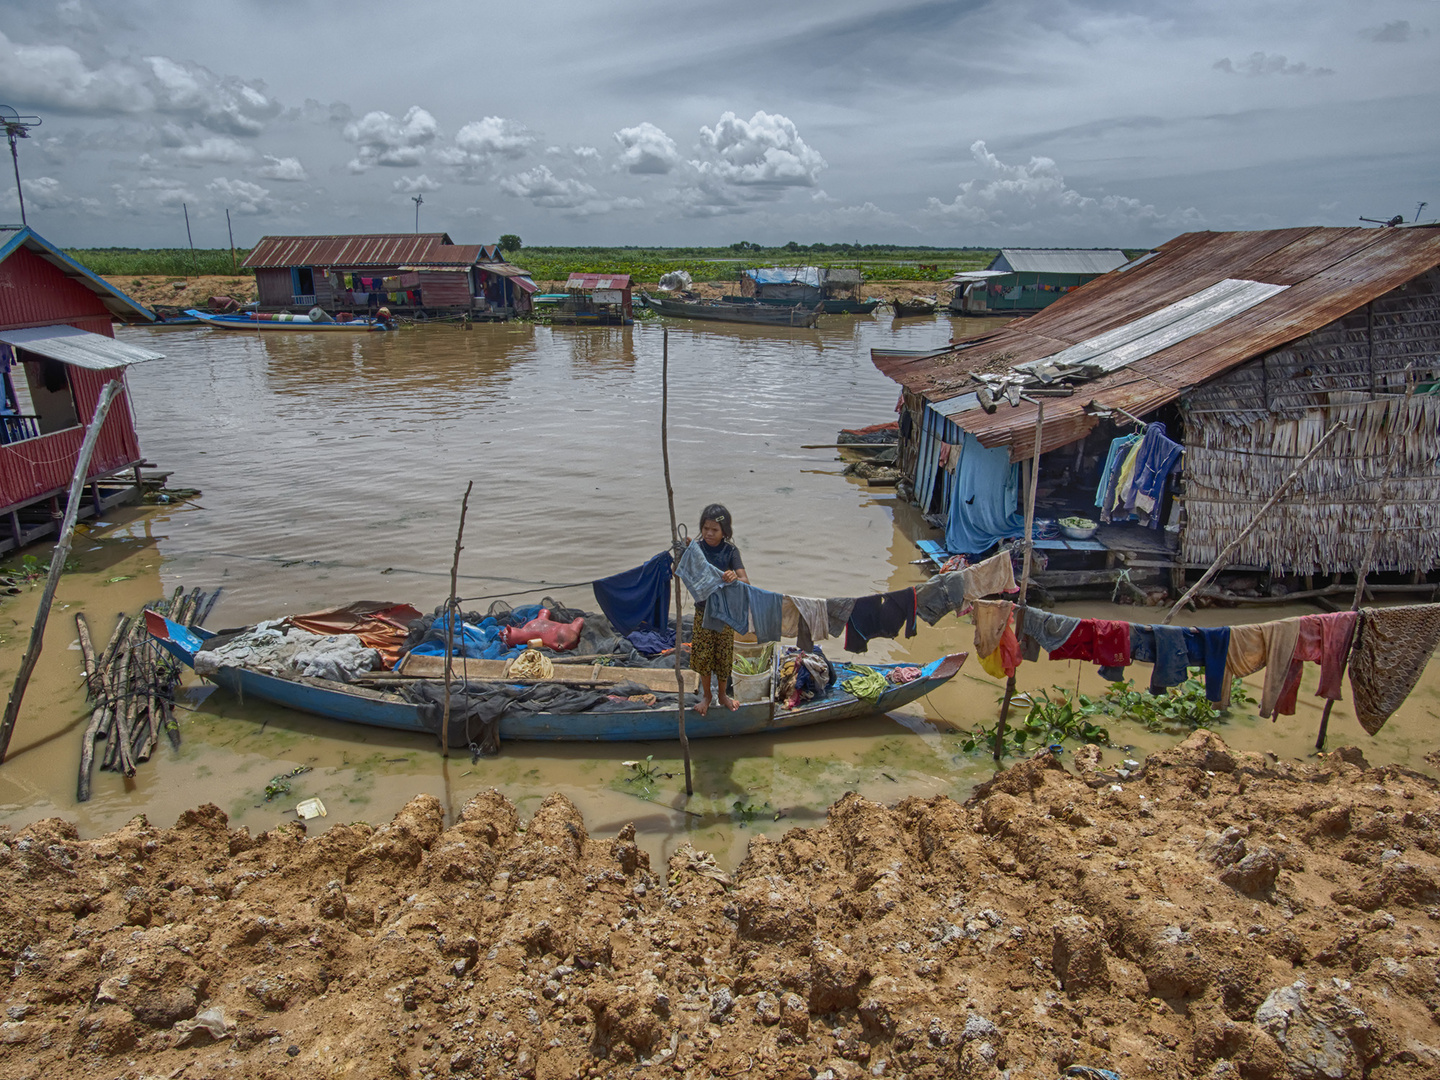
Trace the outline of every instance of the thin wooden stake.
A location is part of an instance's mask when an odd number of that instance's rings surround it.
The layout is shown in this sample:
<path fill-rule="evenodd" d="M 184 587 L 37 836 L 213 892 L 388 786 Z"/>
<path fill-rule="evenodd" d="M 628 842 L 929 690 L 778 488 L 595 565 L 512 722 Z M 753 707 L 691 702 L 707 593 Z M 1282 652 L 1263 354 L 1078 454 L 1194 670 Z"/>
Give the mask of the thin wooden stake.
<path fill-rule="evenodd" d="M 1174 605 L 1161 623 L 1168 626 L 1179 612 L 1228 562 L 1230 557 L 1243 541 L 1258 525 L 1268 511 L 1285 496 L 1309 463 L 1339 430 L 1348 426 L 1342 421 L 1337 421 L 1305 456 L 1266 503 L 1262 505 L 1248 524 L 1219 553 L 1214 561 L 1197 582 Z"/>
<path fill-rule="evenodd" d="M 464 495 L 452 565 L 451 588 L 447 603 L 447 618 L 442 729 L 442 757 L 448 758 L 449 745 L 448 737 L 451 709 L 451 682 L 453 671 L 453 653 L 455 622 L 458 606 L 457 592 L 458 564 L 462 547 L 463 534 L 469 499 L 473 486 L 473 481 L 469 481 Z"/>
<path fill-rule="evenodd" d="M 678 704 L 678 730 L 684 761 L 686 796 L 693 796 L 692 768 L 685 719 L 685 691 L 681 655 L 682 620 L 680 582 L 677 574 L 675 580 L 675 601 L 676 641 L 674 654 Z M 668 450 L 668 327 L 662 335 L 662 409 L 661 428 L 663 465 L 672 534 L 672 545 L 678 545 L 679 536 Z"/>
<path fill-rule="evenodd" d="M 1018 629 L 1022 628 L 1027 603 L 1032 564 L 1033 532 L 1035 504 L 1037 495 L 1039 463 L 1041 453 L 1044 417 L 1043 402 L 1036 400 L 1037 416 L 1030 473 L 1030 480 L 1026 496 L 1025 521 L 1025 548 L 1022 566 L 1022 578 L 1020 590 L 1020 603 L 1014 614 Z M 1005 733 L 1008 715 L 1016 684 L 1015 675 L 1007 676 L 1006 687 L 994 743 L 994 761 L 1002 760 Z"/>
<path fill-rule="evenodd" d="M 41 597 L 30 640 L 0 725 L 0 763 L 4 762 L 23 697 L 43 645 L 43 636 L 51 605 L 70 550 L 88 470 L 102 426 L 111 404 L 122 388 L 122 383 L 117 379 L 108 383 L 101 395 L 79 451 L 58 539 L 52 553 L 47 582 Z"/>

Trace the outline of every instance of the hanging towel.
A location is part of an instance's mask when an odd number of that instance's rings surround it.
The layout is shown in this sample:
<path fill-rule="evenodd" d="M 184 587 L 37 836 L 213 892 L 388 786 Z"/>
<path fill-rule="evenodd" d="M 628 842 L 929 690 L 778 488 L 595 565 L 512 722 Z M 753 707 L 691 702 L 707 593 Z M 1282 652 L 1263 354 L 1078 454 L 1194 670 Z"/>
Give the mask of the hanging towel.
<path fill-rule="evenodd" d="M 1375 736 L 1413 689 L 1440 641 L 1440 603 L 1392 608 L 1366 608 L 1361 611 L 1357 629 L 1358 641 L 1350 660 L 1350 680 L 1356 717 L 1368 734 Z"/>
<path fill-rule="evenodd" d="M 964 580 L 964 594 L 968 599 L 1018 592 L 1018 586 L 1015 581 L 1012 560 L 1009 551 L 1002 551 L 993 556 L 959 571 Z"/>
<path fill-rule="evenodd" d="M 750 631 L 750 587 L 743 582 L 736 581 L 729 584 L 724 584 L 706 599 L 702 625 L 704 629 L 719 631 L 728 627 L 742 634 Z"/>
<path fill-rule="evenodd" d="M 974 644 L 977 657 L 985 657 L 995 652 L 999 645 L 1000 639 L 1010 622 L 1014 608 L 1010 601 L 992 601 L 976 600 L 973 607 L 973 617 L 975 629 Z"/>
<path fill-rule="evenodd" d="M 1025 519 L 1017 511 L 1020 483 L 1018 465 L 1011 464 L 1007 448 L 985 449 L 974 436 L 967 432 L 961 447 L 960 463 L 951 492 L 945 543 L 949 552 L 970 554 L 984 552 L 1001 540 L 1023 535 Z"/>
<path fill-rule="evenodd" d="M 1286 619 L 1242 626 L 1232 626 L 1227 659 L 1226 686 L 1224 690 L 1222 704 L 1229 706 L 1229 684 L 1234 677 L 1243 677 L 1265 668 L 1266 676 L 1261 696 L 1260 713 L 1261 717 L 1271 717 L 1288 675 L 1299 631 L 1299 619 Z"/>
<path fill-rule="evenodd" d="M 781 636 L 799 638 L 803 632 L 807 634 L 812 646 L 814 641 L 827 639 L 830 635 L 826 600 L 788 595 L 783 598 L 781 612 Z M 802 651 L 809 652 L 811 647 L 802 646 Z"/>
<path fill-rule="evenodd" d="M 1228 707 L 1231 700 L 1231 687 L 1234 678 L 1247 676 L 1264 667 L 1267 653 L 1266 638 L 1259 624 L 1231 626 L 1227 652 L 1227 662 L 1221 701 L 1222 706 Z"/>
<path fill-rule="evenodd" d="M 831 598 L 826 600 L 827 619 L 829 632 L 832 637 L 837 637 L 844 633 L 856 602 L 855 598 Z"/>
<path fill-rule="evenodd" d="M 853 653 L 867 652 L 869 641 L 874 638 L 896 638 L 904 628 L 906 638 L 916 634 L 916 602 L 914 588 L 907 588 L 889 593 L 857 598 L 846 626 L 844 648 Z"/>
<path fill-rule="evenodd" d="M 703 603 L 724 584 L 723 575 L 707 560 L 702 551 L 704 542 L 691 542 L 682 554 L 676 569 L 676 573 L 687 588 L 697 603 Z"/>
<path fill-rule="evenodd" d="M 1101 666 L 1098 674 L 1110 681 L 1119 681 L 1123 676 L 1123 668 L 1130 664 L 1130 628 L 1128 623 L 1118 621 L 1083 619 L 1060 648 L 1051 652 L 1051 659 L 1075 659 L 1091 661 Z"/>
<path fill-rule="evenodd" d="M 781 594 L 744 584 L 749 598 L 750 625 L 759 642 L 770 642 L 780 640 L 782 632 L 782 606 L 784 598 Z"/>
<path fill-rule="evenodd" d="M 598 604 L 618 635 L 627 635 L 642 627 L 661 632 L 668 628 L 671 597 L 672 557 L 668 550 L 659 553 L 639 567 L 595 581 L 592 585 Z"/>
<path fill-rule="evenodd" d="M 1010 677 L 1015 674 L 1022 659 L 1020 646 L 1014 631 L 1013 613 L 1007 614 L 999 640 L 993 652 L 980 657 L 981 667 L 995 678 Z"/>
<path fill-rule="evenodd" d="M 1229 682 L 1226 676 L 1226 670 L 1231 631 L 1229 627 L 1186 628 L 1187 664 L 1205 668 L 1206 699 L 1213 704 L 1229 703 Z"/>

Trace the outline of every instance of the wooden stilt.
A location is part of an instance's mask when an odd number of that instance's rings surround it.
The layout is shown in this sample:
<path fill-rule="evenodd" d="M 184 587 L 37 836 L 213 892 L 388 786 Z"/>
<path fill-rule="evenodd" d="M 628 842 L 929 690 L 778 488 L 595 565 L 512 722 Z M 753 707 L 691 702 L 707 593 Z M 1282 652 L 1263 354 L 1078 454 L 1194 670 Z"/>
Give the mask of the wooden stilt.
<path fill-rule="evenodd" d="M 443 706 L 441 739 L 442 743 L 442 757 L 448 758 L 449 745 L 448 738 L 451 708 L 451 681 L 453 673 L 453 652 L 455 624 L 458 613 L 457 584 L 458 578 L 458 563 L 462 547 L 463 534 L 469 499 L 473 486 L 473 481 L 469 481 L 464 495 L 452 565 L 451 588 L 447 601 L 447 618 Z"/>
<path fill-rule="evenodd" d="M 1038 469 L 1042 443 L 1044 416 L 1043 402 L 1036 401 L 1037 415 L 1032 459 L 1028 475 L 1029 482 L 1026 496 L 1025 519 L 1025 543 L 1020 590 L 1020 603 L 1014 614 L 1017 624 L 1017 633 L 1023 630 L 1023 621 L 1027 603 L 1032 564 L 1034 514 L 1038 483 Z M 1002 757 L 1008 714 L 1017 683 L 1013 674 L 1007 677 L 1006 688 L 994 742 L 994 760 L 1000 761 Z"/>
<path fill-rule="evenodd" d="M 693 796 L 692 768 L 685 719 L 685 690 L 681 659 L 682 618 L 680 582 L 678 575 L 674 578 L 676 639 L 674 655 L 677 690 L 677 708 L 678 730 L 684 761 L 686 796 Z M 662 415 L 661 422 L 662 456 L 675 558 L 679 559 L 679 526 L 676 514 L 668 448 L 668 327 L 662 334 Z M 723 693 L 724 685 L 718 688 Z"/>
<path fill-rule="evenodd" d="M 42 593 L 30 640 L 0 725 L 0 763 L 4 762 L 23 697 L 43 645 L 43 636 L 49 613 L 70 548 L 86 477 L 102 425 L 112 403 L 123 386 L 117 379 L 108 383 L 101 395 L 79 451 L 71 484 L 68 501 L 57 542 L 52 552 L 47 582 Z"/>

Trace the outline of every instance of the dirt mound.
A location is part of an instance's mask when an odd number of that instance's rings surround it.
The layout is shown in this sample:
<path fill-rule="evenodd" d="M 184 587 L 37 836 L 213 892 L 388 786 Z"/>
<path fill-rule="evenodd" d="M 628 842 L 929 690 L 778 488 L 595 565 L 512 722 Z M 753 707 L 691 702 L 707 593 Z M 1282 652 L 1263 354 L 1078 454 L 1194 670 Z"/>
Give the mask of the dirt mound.
<path fill-rule="evenodd" d="M 612 1075 L 818 1077 L 1057 1077 L 1071 1064 L 1106 1067 L 1127 1077 L 1416 1078 L 1440 1075 L 1440 784 L 1398 768 L 1364 769 L 1348 751 L 1306 766 L 1233 751 L 1204 731 L 1121 780 L 1090 759 L 1082 780 L 1046 753 L 1000 774 L 967 802 L 910 799 L 890 809 L 850 794 L 832 807 L 825 827 L 757 838 L 733 878 L 688 845 L 654 869 L 628 827 L 613 839 L 592 839 L 569 800 L 552 795 L 527 825 L 497 792 L 478 795 L 448 829 L 438 800 L 419 795 L 387 826 L 343 825 L 311 839 L 297 823 L 254 837 L 206 806 L 159 830 L 138 817 L 116 833 L 88 842 L 58 818 L 0 835 L 0 955 L 6 966 L 0 1076 L 446 1076 L 551 1078 Z"/>

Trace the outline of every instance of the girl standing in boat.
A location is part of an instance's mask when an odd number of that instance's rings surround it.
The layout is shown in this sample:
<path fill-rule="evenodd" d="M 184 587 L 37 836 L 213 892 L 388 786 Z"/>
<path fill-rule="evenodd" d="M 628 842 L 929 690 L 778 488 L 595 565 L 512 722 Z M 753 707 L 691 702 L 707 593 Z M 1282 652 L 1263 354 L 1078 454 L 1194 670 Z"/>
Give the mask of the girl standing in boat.
<path fill-rule="evenodd" d="M 711 702 L 711 674 L 715 676 L 717 697 L 721 705 L 733 712 L 738 703 L 725 692 L 733 661 L 734 631 L 728 627 L 718 630 L 705 629 L 702 625 L 705 609 L 704 602 L 697 602 L 694 620 L 690 666 L 700 677 L 700 701 L 695 711 L 702 716 L 706 714 Z M 733 522 L 729 511 L 722 504 L 710 504 L 702 511 L 700 525 L 700 550 L 710 564 L 721 573 L 726 584 L 737 580 L 748 583 L 748 578 L 738 549 L 733 542 Z"/>

